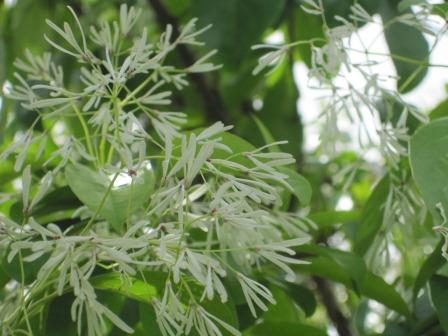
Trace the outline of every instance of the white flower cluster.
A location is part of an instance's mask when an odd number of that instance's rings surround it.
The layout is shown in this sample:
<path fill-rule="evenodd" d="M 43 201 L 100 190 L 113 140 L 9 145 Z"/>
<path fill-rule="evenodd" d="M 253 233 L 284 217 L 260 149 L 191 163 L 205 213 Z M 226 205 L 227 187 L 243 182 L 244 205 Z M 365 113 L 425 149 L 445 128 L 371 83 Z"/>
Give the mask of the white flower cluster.
<path fill-rule="evenodd" d="M 159 297 L 151 299 L 162 335 L 187 335 L 194 328 L 200 336 L 222 335 L 223 329 L 237 336 L 240 332 L 205 309 L 201 303 L 218 297 L 223 303 L 229 300 L 224 278 L 231 273 L 238 280 L 253 316 L 257 315 L 256 307 L 267 311 L 267 304 L 275 302 L 268 288 L 250 277 L 251 271 L 268 263 L 278 266 L 290 279 L 295 277 L 290 265 L 302 262 L 294 257 L 293 247 L 308 242 L 307 228 L 312 222 L 297 215 L 280 212 L 282 190 L 291 190 L 287 176 L 278 170 L 295 162 L 290 154 L 271 151 L 273 144 L 259 149 L 236 150 L 225 139 L 230 128 L 219 122 L 196 133 L 187 134 L 180 129 L 186 117 L 183 113 L 160 110 L 170 104 L 169 83 L 179 90 L 188 84 L 186 74 L 213 70 L 219 68 L 208 62 L 211 52 L 183 70 L 164 63 L 167 57 L 178 45 L 202 45 L 195 38 L 206 29 L 195 30 L 195 19 L 186 24 L 176 38 L 170 25 L 156 44 L 149 43 L 147 31 L 132 39 L 132 29 L 138 19 L 139 11 L 122 4 L 118 21 L 93 27 L 87 35 L 72 8 L 76 31 L 66 22 L 62 28 L 47 20 L 58 39 L 45 38 L 58 51 L 75 58 L 80 63 L 79 78 L 71 88 L 64 85 L 63 69 L 52 62 L 50 53 L 39 57 L 26 52 L 25 59 L 17 61 L 16 65 L 24 74 L 15 74 L 17 81 L 9 97 L 21 102 L 25 108 L 36 110 L 40 116 L 30 129 L 19 137 L 0 157 L 4 159 L 17 153 L 15 169 L 22 172 L 24 222 L 20 224 L 0 216 L 0 237 L 2 246 L 9 249 L 8 261 L 18 258 L 22 267 L 42 257 L 45 261 L 32 284 L 14 286 L 20 299 L 5 300 L 1 310 L 3 332 L 7 334 L 28 323 L 29 317 L 41 309 L 38 298 L 44 293 L 52 297 L 71 291 L 75 297 L 71 311 L 72 319 L 78 323 L 78 332 L 88 335 L 103 335 L 105 317 L 126 333 L 133 330 L 98 299 L 91 281 L 98 269 L 115 272 L 130 281 L 143 271 L 160 270 L 166 273 L 166 284 Z M 72 215 L 81 222 L 63 231 L 57 224 L 40 223 L 33 217 L 33 210 L 55 186 L 55 180 L 61 181 L 61 174 L 68 164 L 81 162 L 92 167 L 103 176 L 113 177 L 97 209 L 82 207 Z M 101 211 L 119 176 L 128 176 L 132 189 L 134 178 L 149 167 L 158 178 L 151 196 L 138 211 L 129 214 L 122 235 L 100 217 Z M 32 166 L 28 165 L 30 145 L 38 146 L 34 160 L 41 158 L 55 126 L 64 117 L 76 117 L 85 137 L 66 136 L 64 142 L 45 160 L 44 168 L 48 171 L 38 185 L 34 184 Z M 45 131 L 40 133 L 33 128 L 39 120 L 47 120 Z M 203 293 L 197 296 L 190 288 L 192 281 Z M 89 39 L 94 44 L 93 49 L 89 49 Z"/>
<path fill-rule="evenodd" d="M 372 55 L 380 56 L 369 49 L 373 46 L 362 40 L 363 50 L 353 48 L 352 39 L 361 39 L 358 35 L 358 25 L 368 23 L 383 26 L 385 30 L 394 23 L 399 22 L 416 28 L 425 33 L 430 33 L 438 38 L 446 32 L 446 26 L 437 27 L 431 15 L 431 5 L 425 5 L 412 12 L 406 12 L 388 22 L 380 23 L 359 4 L 354 4 L 347 19 L 336 15 L 335 19 L 340 25 L 332 27 L 328 25 L 322 0 L 303 0 L 301 8 L 308 14 L 320 16 L 322 21 L 324 38 L 293 42 L 283 45 L 257 45 L 252 49 L 269 48 L 274 49 L 260 58 L 254 73 L 258 73 L 267 67 L 278 64 L 289 50 L 301 44 L 310 44 L 312 51 L 311 67 L 309 73 L 309 86 L 314 89 L 321 90 L 325 93 L 323 100 L 324 106 L 321 117 L 324 123 L 320 141 L 326 152 L 333 155 L 340 151 L 340 142 L 347 138 L 340 131 L 339 126 L 343 114 L 353 125 L 359 125 L 359 143 L 362 149 L 368 149 L 374 146 L 380 150 L 391 170 L 397 170 L 400 159 L 407 154 L 408 131 L 406 121 L 409 114 L 422 122 L 428 122 L 428 117 L 406 102 L 398 91 L 386 88 L 391 78 L 391 74 L 379 74 L 376 70 L 379 61 L 372 60 Z M 366 55 L 366 62 L 354 62 L 347 51 Z M 403 108 L 400 116 L 393 115 L 392 109 L 400 104 Z M 396 55 L 380 54 L 385 57 L 400 57 Z M 383 115 L 381 109 L 385 109 L 387 115 Z M 377 40 L 378 36 L 373 39 L 372 45 Z M 416 60 L 402 59 L 403 62 Z M 400 121 L 394 123 L 393 117 Z M 360 86 L 360 81 L 366 84 Z M 432 24 L 431 29 L 426 27 Z"/>
<path fill-rule="evenodd" d="M 378 72 L 376 67 L 379 63 L 396 58 L 401 61 L 419 65 L 417 72 L 412 75 L 411 80 L 423 68 L 432 65 L 423 61 L 409 59 L 399 55 L 377 53 L 370 50 L 380 34 L 369 41 L 362 40 L 358 32 L 358 25 L 369 24 L 382 26 L 382 33 L 392 25 L 398 22 L 415 28 L 434 37 L 434 44 L 429 48 L 431 52 L 440 39 L 446 32 L 448 26 L 435 20 L 432 5 L 419 1 L 417 7 L 407 10 L 414 2 L 403 2 L 403 13 L 393 18 L 388 22 L 379 22 L 358 3 L 351 6 L 348 18 L 336 16 L 334 21 L 340 24 L 333 27 L 328 26 L 324 2 L 320 0 L 301 0 L 301 7 L 307 14 L 320 16 L 323 26 L 324 38 L 273 46 L 265 45 L 257 46 L 253 49 L 268 48 L 274 49 L 260 58 L 254 72 L 257 73 L 270 66 L 277 65 L 290 49 L 300 44 L 309 44 L 312 50 L 311 65 L 309 72 L 309 87 L 323 92 L 321 120 L 323 130 L 320 135 L 321 146 L 325 154 L 335 155 L 346 149 L 347 135 L 339 129 L 344 120 L 358 127 L 356 140 L 362 156 L 374 148 L 382 155 L 390 180 L 390 192 L 384 206 L 385 213 L 383 223 L 387 235 L 390 231 L 393 223 L 423 222 L 422 215 L 417 209 L 424 208 L 424 204 L 407 175 L 402 172 L 403 159 L 408 156 L 408 144 L 410 137 L 408 120 L 410 116 L 425 124 L 430 118 L 405 101 L 400 92 L 410 84 L 409 79 L 397 90 L 388 88 L 392 78 L 392 84 L 398 83 L 398 77 Z M 361 163 L 357 162 L 339 173 L 337 177 L 346 179 L 344 191 L 352 181 Z M 365 55 L 365 61 L 353 61 L 348 51 Z M 362 46 L 362 50 L 353 47 L 355 38 Z M 378 243 L 387 247 L 389 242 L 385 238 Z M 372 248 L 374 259 L 378 254 L 379 248 Z M 399 106 L 402 111 L 396 111 Z M 382 60 L 377 60 L 380 55 Z"/>

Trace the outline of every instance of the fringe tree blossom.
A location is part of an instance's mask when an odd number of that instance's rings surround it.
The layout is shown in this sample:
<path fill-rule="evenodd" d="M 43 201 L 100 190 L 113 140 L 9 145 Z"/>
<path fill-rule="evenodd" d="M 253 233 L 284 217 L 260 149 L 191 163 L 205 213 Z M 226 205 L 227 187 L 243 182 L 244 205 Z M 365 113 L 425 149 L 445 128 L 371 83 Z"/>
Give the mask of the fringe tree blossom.
<path fill-rule="evenodd" d="M 74 26 L 66 22 L 60 27 L 47 19 L 57 38 L 44 37 L 57 51 L 75 59 L 79 65 L 79 79 L 74 86 L 65 86 L 63 68 L 55 63 L 49 52 L 39 57 L 26 50 L 24 60 L 16 60 L 16 82 L 9 96 L 22 104 L 24 108 L 37 111 L 39 117 L 29 130 L 0 155 L 0 160 L 16 154 L 16 169 L 22 175 L 22 193 L 23 223 L 0 216 L 0 244 L 7 253 L 8 262 L 18 261 L 22 268 L 39 259 L 42 265 L 33 282 L 11 286 L 17 295 L 6 298 L 0 308 L 3 334 L 11 335 L 28 324 L 28 319 L 45 309 L 35 303 L 44 294 L 52 297 L 71 292 L 74 296 L 70 314 L 80 334 L 92 336 L 103 335 L 109 321 L 124 332 L 131 333 L 132 329 L 101 301 L 96 292 L 98 274 L 110 272 L 119 276 L 123 284 L 147 280 L 142 275 L 151 272 L 163 272 L 165 284 L 156 296 L 144 299 L 154 307 L 157 323 L 162 334 L 171 336 L 188 334 L 194 329 L 200 336 L 240 335 L 239 331 L 207 310 L 207 302 L 217 300 L 225 304 L 230 295 L 224 282 L 229 275 L 236 276 L 252 313 L 256 317 L 256 308 L 263 310 L 275 302 L 268 288 L 252 276 L 252 270 L 271 263 L 291 279 L 295 274 L 290 265 L 302 262 L 294 257 L 294 247 L 308 242 L 307 229 L 313 222 L 298 215 L 281 212 L 280 207 L 282 190 L 292 190 L 287 176 L 278 169 L 293 164 L 294 160 L 290 154 L 268 151 L 274 144 L 265 147 L 240 149 L 227 140 L 231 127 L 218 122 L 205 129 L 187 133 L 181 129 L 188 116 L 169 109 L 173 87 L 178 90 L 187 85 L 187 74 L 214 70 L 218 68 L 209 61 L 215 51 L 210 52 L 185 68 L 176 68 L 166 63 L 167 56 L 180 45 L 203 45 L 197 38 L 207 28 L 196 30 L 196 19 L 188 22 L 177 37 L 169 24 L 158 41 L 149 42 L 146 29 L 137 35 L 132 31 L 141 12 L 122 4 L 118 21 L 101 23 L 87 32 L 71 8 Z M 44 221 L 34 212 L 50 193 L 57 193 L 67 183 L 84 204 L 73 210 L 69 219 L 74 223 L 64 228 L 55 220 Z M 67 133 L 51 154 L 44 153 L 53 127 L 65 117 L 77 118 L 83 134 L 80 138 Z M 92 182 L 70 180 L 65 172 L 70 165 L 87 166 L 81 171 L 91 171 Z M 50 129 L 41 134 L 34 126 L 40 120 L 46 120 Z M 105 211 L 125 214 L 125 220 L 115 223 L 111 220 L 120 216 L 104 216 Z M 41 158 L 45 171 L 43 178 L 33 162 Z M 151 185 L 138 183 L 143 174 L 150 174 Z M 73 185 L 85 183 L 86 192 L 77 193 Z M 31 145 L 40 146 L 34 158 L 29 150 Z M 140 199 L 148 190 L 150 196 Z"/>
<path fill-rule="evenodd" d="M 422 223 L 425 217 L 417 209 L 424 208 L 424 203 L 409 178 L 402 176 L 402 165 L 408 155 L 408 146 L 411 133 L 409 119 L 412 118 L 426 124 L 430 119 L 407 102 L 401 93 L 406 90 L 410 83 L 409 79 L 396 90 L 389 89 L 388 83 L 397 84 L 399 79 L 397 76 L 379 73 L 375 67 L 381 61 L 373 60 L 373 56 L 381 56 L 386 60 L 396 59 L 425 67 L 432 66 L 423 60 L 410 60 L 398 55 L 373 53 L 370 49 L 379 36 L 375 37 L 370 41 L 360 41 L 362 50 L 354 49 L 352 41 L 355 39 L 362 40 L 358 33 L 358 26 L 363 24 L 382 25 L 385 31 L 393 24 L 398 23 L 413 27 L 424 33 L 435 36 L 434 44 L 428 48 L 431 53 L 446 31 L 448 26 L 435 20 L 433 5 L 419 1 L 417 8 L 408 9 L 414 2 L 402 2 L 399 6 L 403 14 L 393 17 L 390 22 L 380 22 L 358 3 L 354 4 L 346 18 L 336 16 L 333 25 L 329 27 L 325 13 L 325 6 L 323 0 L 301 0 L 301 7 L 306 13 L 322 17 L 324 40 L 292 41 L 283 45 L 269 45 L 253 46 L 254 49 L 264 48 L 273 49 L 260 58 L 254 73 L 258 73 L 266 68 L 277 65 L 290 50 L 299 44 L 309 43 L 312 53 L 308 82 L 309 87 L 323 92 L 322 99 L 322 112 L 320 116 L 323 131 L 320 135 L 320 150 L 333 158 L 341 153 L 341 148 L 346 148 L 347 134 L 340 130 L 341 121 L 348 121 L 358 127 L 357 141 L 363 155 L 373 148 L 381 154 L 385 162 L 386 172 L 390 178 L 390 193 L 384 205 L 384 215 L 383 226 L 388 237 L 393 223 L 403 224 L 418 221 Z M 351 166 L 352 171 L 345 170 L 338 175 L 347 178 L 344 189 L 352 182 L 359 165 Z M 355 61 L 351 59 L 351 53 L 359 53 L 365 55 L 365 61 Z M 374 259 L 380 254 L 375 246 L 371 251 Z M 388 240 L 382 237 L 378 244 L 388 246 Z M 360 87 L 360 78 L 366 83 Z"/>

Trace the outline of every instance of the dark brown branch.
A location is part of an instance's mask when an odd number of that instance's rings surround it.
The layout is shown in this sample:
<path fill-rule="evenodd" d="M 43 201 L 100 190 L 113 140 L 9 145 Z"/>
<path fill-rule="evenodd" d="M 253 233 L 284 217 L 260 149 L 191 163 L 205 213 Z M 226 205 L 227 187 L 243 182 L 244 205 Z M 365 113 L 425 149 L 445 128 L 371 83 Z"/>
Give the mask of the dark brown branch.
<path fill-rule="evenodd" d="M 203 75 L 194 73 L 189 74 L 192 84 L 195 85 L 202 99 L 208 120 L 213 121 L 222 120 L 220 121 L 228 122 L 228 116 L 225 111 L 224 105 L 219 93 L 215 88 L 208 86 L 208 85 Z M 176 37 L 180 34 L 177 18 L 171 15 L 162 4 L 159 0 L 147 0 L 156 14 L 156 18 L 160 26 L 163 28 L 170 23 L 173 27 L 173 32 Z M 184 45 L 179 45 L 178 50 L 181 59 L 185 66 L 190 66 L 195 62 L 195 58 L 188 48 Z"/>
<path fill-rule="evenodd" d="M 338 332 L 339 336 L 352 336 L 353 334 L 350 328 L 350 324 L 348 319 L 342 312 L 336 299 L 332 288 L 328 281 L 322 278 L 314 276 L 313 280 L 317 288 L 321 301 L 325 307 L 328 315 Z"/>

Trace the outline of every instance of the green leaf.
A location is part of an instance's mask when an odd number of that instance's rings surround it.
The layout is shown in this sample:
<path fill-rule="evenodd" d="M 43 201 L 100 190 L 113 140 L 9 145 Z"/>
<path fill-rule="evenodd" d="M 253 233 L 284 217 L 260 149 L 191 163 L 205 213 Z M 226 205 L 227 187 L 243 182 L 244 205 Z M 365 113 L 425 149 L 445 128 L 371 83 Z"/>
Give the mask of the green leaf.
<path fill-rule="evenodd" d="M 243 336 L 271 336 L 275 335 L 290 336 L 326 336 L 327 334 L 325 331 L 316 327 L 298 322 L 276 322 L 266 321 L 256 325 L 243 333 Z"/>
<path fill-rule="evenodd" d="M 419 0 L 403 0 L 399 2 L 398 6 L 398 10 L 401 12 L 403 12 L 411 8 L 411 6 L 423 3 L 425 1 Z"/>
<path fill-rule="evenodd" d="M 143 330 L 145 333 L 145 335 L 156 336 L 163 336 L 162 332 L 161 332 L 156 319 L 156 314 L 154 309 L 152 305 L 145 303 L 140 303 L 139 307 L 139 311 L 140 321 L 142 321 Z"/>
<path fill-rule="evenodd" d="M 438 275 L 434 275 L 430 281 L 430 287 L 431 299 L 439 319 L 440 323 L 446 334 L 448 332 L 448 304 L 447 306 L 448 298 L 448 278 L 443 276 Z"/>
<path fill-rule="evenodd" d="M 383 221 L 383 206 L 389 192 L 389 179 L 386 175 L 376 186 L 363 209 L 360 222 L 359 224 L 355 226 L 354 241 L 354 251 L 360 255 L 364 255 L 368 250 L 374 241 L 376 236 L 382 225 Z"/>
<path fill-rule="evenodd" d="M 43 255 L 37 259 L 32 262 L 26 262 L 22 260 L 33 253 L 33 252 L 29 250 L 22 250 L 21 252 L 23 271 L 23 280 L 24 284 L 30 284 L 35 280 L 38 273 L 40 269 L 48 259 L 48 255 Z M 12 278 L 20 283 L 22 282 L 22 272 L 19 253 L 9 262 L 7 261 L 7 257 L 10 251 L 9 247 L 5 252 L 2 262 L 2 267 L 6 274 Z"/>
<path fill-rule="evenodd" d="M 318 211 L 309 213 L 309 218 L 318 225 L 319 228 L 324 228 L 333 226 L 338 224 L 347 225 L 353 223 L 359 222 L 361 216 L 360 211 L 356 210 L 351 210 L 349 211 Z"/>
<path fill-rule="evenodd" d="M 421 267 L 415 280 L 413 291 L 414 300 L 416 299 L 420 289 L 424 287 L 427 282 L 431 277 L 440 267 L 446 263 L 446 260 L 442 257 L 441 250 L 444 242 L 442 239 L 440 242 L 431 254 L 425 261 Z"/>
<path fill-rule="evenodd" d="M 233 152 L 232 156 L 235 154 L 241 154 L 247 152 L 253 151 L 257 148 L 250 143 L 244 139 L 236 135 L 226 132 L 220 133 L 221 142 L 230 148 Z M 225 159 L 230 156 L 228 152 L 220 149 L 216 149 L 211 157 L 218 159 Z M 232 160 L 239 163 L 252 165 L 251 161 L 241 155 L 237 155 Z"/>
<path fill-rule="evenodd" d="M 146 303 L 150 302 L 152 298 L 158 297 L 158 291 L 157 287 L 152 284 L 147 283 L 139 279 L 131 278 L 129 283 L 122 277 L 117 273 L 107 273 L 107 274 L 96 276 L 91 279 L 91 283 L 93 287 L 97 289 L 111 292 L 120 294 L 129 298 L 142 302 Z"/>
<path fill-rule="evenodd" d="M 256 115 L 251 116 L 260 132 L 262 136 L 265 143 L 266 144 L 270 144 L 275 142 L 275 140 L 268 128 L 265 125 Z M 273 146 L 269 147 L 269 150 L 273 152 L 276 151 L 278 152 L 281 151 L 278 145 Z"/>
<path fill-rule="evenodd" d="M 159 298 L 165 286 L 167 274 L 162 272 L 142 272 L 142 278 L 133 278 L 128 276 L 126 280 L 116 273 L 109 273 L 93 277 L 90 282 L 95 289 L 96 289 L 121 295 L 140 302 L 144 305 L 140 305 L 140 314 L 146 316 L 148 320 L 143 323 L 144 330 L 152 330 L 148 335 L 153 335 L 153 328 L 156 324 L 152 319 L 155 315 L 153 308 L 149 306 L 152 298 Z M 213 301 L 204 301 L 200 303 L 202 307 L 215 316 L 229 324 L 237 328 L 238 322 L 234 305 L 231 300 L 224 304 L 219 301 L 216 297 Z M 194 294 L 200 297 L 203 291 L 203 287 L 199 285 L 192 279 L 186 279 L 188 282 Z M 229 334 L 223 331 L 223 335 L 229 335 Z M 160 334 L 154 333 L 155 336 Z"/>
<path fill-rule="evenodd" d="M 443 118 L 434 121 L 420 128 L 412 137 L 410 143 L 410 161 L 414 178 L 425 202 L 435 222 L 439 222 L 441 218 L 439 211 L 435 206 L 440 202 L 444 209 L 448 212 L 448 189 L 447 185 L 448 179 L 448 118 Z"/>
<path fill-rule="evenodd" d="M 323 31 L 322 20 L 319 16 L 307 14 L 300 6 L 297 6 L 294 13 L 295 15 L 294 17 L 297 22 L 295 32 L 294 30 L 294 35 L 295 40 L 300 41 L 308 41 L 314 39 L 325 39 Z M 300 59 L 306 64 L 309 69 L 312 65 L 312 55 L 311 46 L 308 44 L 299 44 L 295 49 L 300 55 Z M 324 42 L 318 42 L 315 46 L 322 46 Z"/>
<path fill-rule="evenodd" d="M 190 5 L 191 7 L 191 0 L 163 0 L 163 4 L 165 5 L 169 12 L 173 14 L 174 16 L 178 16 L 182 14 L 187 10 Z"/>
<path fill-rule="evenodd" d="M 302 206 L 308 206 L 310 203 L 312 195 L 312 189 L 311 185 L 306 178 L 305 178 L 292 169 L 284 167 L 279 168 L 279 170 L 282 173 L 286 174 L 288 177 L 287 182 L 292 186 L 294 195 L 298 198 Z"/>
<path fill-rule="evenodd" d="M 65 187 L 58 188 L 48 193 L 33 209 L 31 215 L 39 224 L 46 224 L 51 222 L 55 223 L 64 220 L 71 220 L 74 212 L 82 204 L 76 197 L 68 186 L 63 186 Z M 23 204 L 22 200 L 20 200 L 13 204 L 10 209 L 10 218 L 19 223 L 23 221 Z"/>
<path fill-rule="evenodd" d="M 70 314 L 70 308 L 74 300 L 74 296 L 70 293 L 55 298 L 48 304 L 47 311 L 47 315 L 45 333 L 46 336 L 58 336 L 62 335 L 67 336 L 77 336 L 76 328 L 76 324 L 72 320 Z"/>
<path fill-rule="evenodd" d="M 347 287 L 352 289 L 356 292 L 381 303 L 388 307 L 408 317 L 410 314 L 407 304 L 395 289 L 381 278 L 368 270 L 363 259 L 359 256 L 353 253 L 315 245 L 304 245 L 295 249 L 300 253 L 310 254 L 316 256 L 308 259 L 312 263 L 308 265 L 296 265 L 295 269 L 317 275 L 343 284 Z"/>
<path fill-rule="evenodd" d="M 409 331 L 406 327 L 399 323 L 394 321 L 393 321 L 386 324 L 385 329 L 382 335 L 383 336 L 408 336 L 410 335 Z"/>
<path fill-rule="evenodd" d="M 303 311 L 306 317 L 312 316 L 316 310 L 317 304 L 316 298 L 311 290 L 304 286 L 293 283 L 286 283 L 286 287 L 285 290 L 289 295 Z"/>
<path fill-rule="evenodd" d="M 269 310 L 262 315 L 262 319 L 265 321 L 278 322 L 294 322 L 298 320 L 300 316 L 297 307 L 291 297 L 281 288 L 277 286 L 271 285 L 270 289 L 277 304 L 269 305 Z"/>
<path fill-rule="evenodd" d="M 285 65 L 275 75 L 277 76 L 271 86 L 267 88 L 263 101 L 263 107 L 256 114 L 263 124 L 268 126 L 273 139 L 278 140 L 287 140 L 288 144 L 280 145 L 281 150 L 291 153 L 299 161 L 301 157 L 302 136 L 302 128 L 297 109 L 297 100 L 300 96 L 292 75 L 292 69 Z M 249 132 L 246 134 L 252 134 L 255 132 Z"/>
<path fill-rule="evenodd" d="M 400 92 L 405 93 L 410 91 L 418 85 L 423 79 L 427 72 L 427 67 L 418 65 L 398 59 L 400 57 L 410 58 L 417 61 L 427 62 L 429 51 L 428 43 L 422 33 L 414 27 L 398 22 L 387 24 L 397 16 L 401 14 L 398 9 L 395 2 L 390 1 L 382 1 L 382 5 L 380 11 L 381 16 L 385 25 L 388 25 L 385 30 L 385 37 L 391 54 L 398 57 L 393 57 L 393 62 L 398 74 L 399 78 L 397 85 Z"/>
<path fill-rule="evenodd" d="M 81 204 L 69 187 L 66 186 L 56 189 L 47 194 L 38 204 L 33 210 L 32 215 L 40 224 L 44 224 L 58 221 L 71 219 L 74 212 Z"/>
<path fill-rule="evenodd" d="M 246 0 L 242 1 L 238 0 L 197 0 L 192 1 L 191 12 L 191 16 L 199 18 L 199 25 L 214 25 L 202 36 L 208 47 L 219 51 L 217 58 L 227 66 L 238 68 L 246 56 L 252 53 L 250 49 L 252 45 L 262 42 L 261 37 L 264 31 L 270 26 L 275 23 L 285 5 L 286 0 Z"/>
<path fill-rule="evenodd" d="M 363 295 L 383 304 L 387 307 L 396 311 L 408 317 L 410 316 L 410 312 L 407 304 L 393 286 L 385 282 L 384 279 L 370 272 L 366 272 L 365 276 L 364 276 L 359 285 L 360 291 Z"/>
<path fill-rule="evenodd" d="M 432 8 L 432 13 L 436 15 L 439 15 L 442 19 L 446 20 L 448 16 L 448 3 L 443 3 L 439 4 L 434 4 Z"/>
<path fill-rule="evenodd" d="M 303 259 L 309 261 L 309 264 L 303 265 L 298 265 L 293 268 L 300 273 L 306 273 L 318 276 L 336 282 L 340 283 L 349 288 L 353 288 L 353 282 L 349 274 L 339 265 L 331 259 L 326 257 L 316 256 L 311 256 Z"/>
<path fill-rule="evenodd" d="M 116 231 L 121 232 L 123 228 L 122 226 L 128 216 L 141 207 L 150 196 L 153 188 L 154 180 L 152 171 L 146 169 L 140 174 L 133 178 L 133 183 L 126 185 L 112 188 L 106 198 L 105 197 L 112 181 L 106 177 L 87 167 L 79 164 L 71 165 L 66 166 L 66 178 L 69 186 L 75 194 L 91 211 L 95 212 L 99 210 L 99 215 L 108 221 Z M 104 204 L 100 209 L 100 206 L 104 198 Z"/>
<path fill-rule="evenodd" d="M 12 78 L 14 68 L 12 65 L 16 57 L 22 57 L 23 51 L 27 48 L 34 52 L 43 52 L 46 48 L 46 43 L 43 37 L 44 34 L 51 36 L 50 30 L 44 20 L 50 16 L 50 7 L 48 3 L 31 0 L 22 0 L 6 12 L 4 35 L 5 39 L 5 44 L 9 47 L 5 49 L 8 68 L 8 78 Z"/>
<path fill-rule="evenodd" d="M 10 276 L 5 271 L 3 267 L 4 266 L 0 266 L 0 288 L 3 288 L 7 283 L 10 280 Z"/>
<path fill-rule="evenodd" d="M 6 78 L 7 69 L 6 58 L 6 51 L 4 37 L 4 24 L 0 24 L 0 86 L 3 88 L 3 85 Z M 0 99 L 3 101 L 0 105 L 0 145 L 2 144 L 4 137 L 4 133 L 5 135 L 4 129 L 7 123 L 7 112 L 6 105 L 3 99 L 3 89 L 0 95 Z M 6 14 L 6 10 L 2 7 L 0 7 L 0 22 L 4 22 Z"/>
<path fill-rule="evenodd" d="M 448 117 L 448 99 L 445 99 L 436 106 L 429 114 L 430 119 L 433 120 L 440 119 L 438 118 Z"/>
<path fill-rule="evenodd" d="M 351 12 L 351 6 L 355 3 L 351 0 L 322 0 L 327 23 L 331 27 L 333 27 L 341 25 L 341 20 L 340 22 L 336 16 L 343 17 L 349 21 L 349 15 Z M 368 13 L 372 14 L 376 13 L 382 1 L 362 0 L 356 0 Z"/>

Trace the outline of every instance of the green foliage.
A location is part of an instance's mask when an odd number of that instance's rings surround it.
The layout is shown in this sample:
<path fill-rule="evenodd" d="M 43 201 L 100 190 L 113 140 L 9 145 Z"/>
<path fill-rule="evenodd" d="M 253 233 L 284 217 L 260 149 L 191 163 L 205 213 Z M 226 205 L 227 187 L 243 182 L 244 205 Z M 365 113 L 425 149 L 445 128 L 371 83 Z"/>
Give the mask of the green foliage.
<path fill-rule="evenodd" d="M 363 255 L 368 251 L 369 247 L 373 244 L 375 239 L 380 231 L 384 214 L 383 207 L 384 201 L 390 192 L 388 176 L 382 178 L 380 182 L 376 186 L 366 203 L 363 209 L 363 213 L 361 214 L 360 223 L 355 227 L 354 240 L 354 246 L 353 248 L 356 253 Z"/>
<path fill-rule="evenodd" d="M 410 315 L 409 309 L 404 301 L 392 286 L 388 284 L 380 277 L 370 272 L 367 268 L 362 258 L 352 253 L 347 252 L 334 249 L 324 248 L 317 246 L 304 246 L 299 248 L 299 252 L 310 253 L 312 256 L 308 259 L 312 262 L 307 265 L 296 266 L 300 271 L 304 271 L 325 278 L 329 278 L 335 282 L 339 282 L 351 289 L 356 293 L 380 302 L 386 306 L 406 316 Z"/>
<path fill-rule="evenodd" d="M 443 70 L 448 65 L 432 64 L 431 53 L 446 34 L 446 28 L 433 23 L 447 21 L 448 5 L 421 0 L 154 0 L 128 1 L 120 11 L 121 2 L 92 0 L 58 1 L 20 0 L 0 3 L 0 327 L 4 335 L 175 336 L 272 336 L 323 336 L 331 333 L 365 336 L 440 336 L 448 334 L 448 282 L 446 262 L 448 258 L 448 99 L 434 103 L 433 111 L 421 111 L 408 100 L 433 68 Z M 319 117 L 310 122 L 313 107 L 297 103 L 308 99 L 298 86 L 318 91 Z M 390 54 L 375 53 L 372 43 L 384 37 Z M 393 64 L 397 74 L 379 72 L 376 62 Z M 362 35 L 373 25 L 383 32 L 377 36 Z M 51 51 L 51 65 L 38 56 Z M 355 72 L 367 85 L 349 79 Z M 100 32 L 97 36 L 89 27 L 94 24 Z"/>
<path fill-rule="evenodd" d="M 100 275 L 93 278 L 91 282 L 92 286 L 100 290 L 107 291 L 120 294 L 135 300 L 145 303 L 151 302 L 152 299 L 158 296 L 158 290 L 156 287 L 141 280 L 132 278 L 128 279 L 124 283 L 122 278 L 117 274 L 113 274 L 109 273 L 109 274 Z M 159 285 L 159 289 L 163 288 Z M 152 280 L 152 277 L 149 278 Z"/>
<path fill-rule="evenodd" d="M 447 149 L 448 141 L 446 136 L 448 128 L 448 119 L 442 118 L 420 128 L 412 138 L 410 145 L 410 159 L 416 183 L 421 191 L 428 209 L 436 220 L 440 223 L 441 213 L 444 209 L 448 209 L 448 196 L 446 186 L 439 181 L 444 181 L 447 177 L 448 170 L 447 153 Z M 442 209 L 436 207 L 440 202 Z"/>
<path fill-rule="evenodd" d="M 445 303 L 448 298 L 448 278 L 443 276 L 435 275 L 431 278 L 430 283 L 431 298 L 435 308 L 440 322 L 446 334 L 448 332 L 448 328 L 447 317 L 448 311 L 447 307 Z"/>

